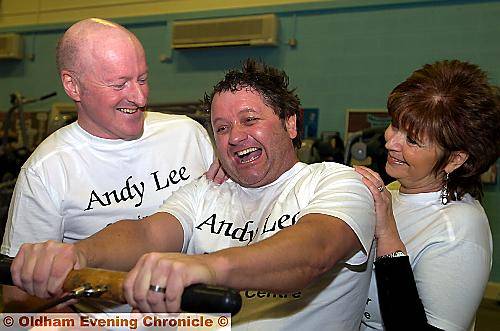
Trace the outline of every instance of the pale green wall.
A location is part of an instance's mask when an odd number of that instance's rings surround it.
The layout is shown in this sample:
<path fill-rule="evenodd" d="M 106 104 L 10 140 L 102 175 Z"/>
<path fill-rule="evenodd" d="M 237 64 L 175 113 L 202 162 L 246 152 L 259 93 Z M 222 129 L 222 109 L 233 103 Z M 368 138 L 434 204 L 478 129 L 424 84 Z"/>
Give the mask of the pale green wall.
<path fill-rule="evenodd" d="M 348 108 L 384 108 L 387 94 L 396 85 L 422 64 L 448 58 L 456 58 L 473 62 L 488 71 L 493 82 L 500 85 L 500 1 L 361 1 L 326 1 L 322 3 L 197 13 L 121 20 L 143 41 L 149 58 L 151 93 L 151 102 L 173 102 L 198 100 L 222 75 L 225 69 L 238 65 L 245 57 L 256 57 L 286 70 L 291 78 L 291 84 L 297 87 L 305 108 L 320 108 L 320 131 L 333 130 L 344 131 L 344 111 Z M 255 48 L 241 47 L 180 51 L 172 51 L 169 47 L 171 21 L 177 18 L 195 18 L 260 13 L 275 12 L 280 16 L 281 44 L 273 48 Z M 35 53 L 35 61 L 0 62 L 0 109 L 8 108 L 8 94 L 13 91 L 20 91 L 29 96 L 37 96 L 56 90 L 60 101 L 69 101 L 64 96 L 58 80 L 54 63 L 54 47 L 57 38 L 67 27 L 60 25 L 41 27 L 37 32 L 28 27 L 9 30 L 24 33 L 28 53 Z M 487 187 L 484 204 L 490 219 L 494 240 L 500 246 L 500 189 L 498 184 Z M 494 253 L 494 263 L 491 279 L 500 282 L 500 253 L 498 249 Z M 285 41 L 294 36 L 299 41 L 296 48 L 289 47 Z M 172 61 L 165 63 L 158 61 L 161 54 L 172 55 Z"/>

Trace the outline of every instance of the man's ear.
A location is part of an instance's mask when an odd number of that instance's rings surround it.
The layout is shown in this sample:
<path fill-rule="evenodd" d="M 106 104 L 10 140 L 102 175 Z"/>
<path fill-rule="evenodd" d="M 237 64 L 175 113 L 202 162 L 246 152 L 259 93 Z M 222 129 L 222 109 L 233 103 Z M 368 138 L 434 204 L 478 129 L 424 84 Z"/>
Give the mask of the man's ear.
<path fill-rule="evenodd" d="M 81 88 L 79 84 L 74 73 L 67 70 L 62 70 L 60 75 L 63 86 L 64 89 L 66 93 L 73 101 L 78 102 L 80 101 L 81 92 Z"/>
<path fill-rule="evenodd" d="M 467 152 L 461 151 L 457 151 L 459 152 L 454 152 L 452 153 L 448 162 L 444 169 L 445 173 L 450 173 L 457 169 L 458 168 L 464 163 L 465 163 L 469 156 Z"/>
<path fill-rule="evenodd" d="M 290 138 L 293 139 L 297 136 L 297 132 L 296 115 L 292 115 L 285 120 L 285 126 Z"/>

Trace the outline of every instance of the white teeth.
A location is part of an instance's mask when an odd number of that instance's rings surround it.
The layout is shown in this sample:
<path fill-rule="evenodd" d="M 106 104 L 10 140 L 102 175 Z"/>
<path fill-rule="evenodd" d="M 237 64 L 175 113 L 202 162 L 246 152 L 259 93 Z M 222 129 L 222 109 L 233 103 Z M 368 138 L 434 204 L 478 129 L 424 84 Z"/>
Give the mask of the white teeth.
<path fill-rule="evenodd" d="M 257 148 L 253 147 L 249 148 L 248 148 L 238 152 L 236 154 L 240 157 L 250 153 L 258 150 Z M 252 160 L 246 161 L 249 162 L 254 159 L 250 159 Z"/>
<path fill-rule="evenodd" d="M 242 164 L 248 163 L 258 158 L 260 156 L 255 156 L 245 161 L 241 161 Z"/>
<path fill-rule="evenodd" d="M 122 108 L 118 108 L 119 111 L 127 114 L 132 114 L 136 112 L 137 112 L 138 109 L 137 108 L 135 109 Z"/>
<path fill-rule="evenodd" d="M 399 164 L 403 164 L 406 163 L 402 161 L 391 156 L 390 156 L 394 162 L 395 163 Z"/>

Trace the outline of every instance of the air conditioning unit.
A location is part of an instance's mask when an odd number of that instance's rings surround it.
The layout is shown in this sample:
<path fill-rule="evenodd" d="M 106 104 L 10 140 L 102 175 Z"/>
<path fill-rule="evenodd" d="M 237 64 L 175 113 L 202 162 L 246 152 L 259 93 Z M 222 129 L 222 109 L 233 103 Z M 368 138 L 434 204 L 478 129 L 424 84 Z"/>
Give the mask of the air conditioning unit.
<path fill-rule="evenodd" d="M 23 59 L 24 54 L 23 53 L 23 40 L 21 35 L 17 34 L 0 34 L 0 60 L 5 59 L 16 59 L 18 60 Z"/>
<path fill-rule="evenodd" d="M 247 45 L 254 46 L 273 46 L 277 45 L 279 20 L 275 14 L 266 14 L 264 15 L 248 16 L 212 19 L 204 19 L 184 21 L 176 21 L 173 23 L 172 44 L 172 48 L 177 49 L 223 46 Z"/>

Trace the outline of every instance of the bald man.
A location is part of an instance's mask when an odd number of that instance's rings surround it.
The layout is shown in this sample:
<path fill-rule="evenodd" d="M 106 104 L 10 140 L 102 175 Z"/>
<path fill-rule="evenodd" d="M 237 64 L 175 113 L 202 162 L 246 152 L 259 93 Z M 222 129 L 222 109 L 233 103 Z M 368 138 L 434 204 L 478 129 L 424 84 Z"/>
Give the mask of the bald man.
<path fill-rule="evenodd" d="M 122 26 L 106 20 L 93 18 L 81 21 L 70 27 L 62 37 L 57 47 L 57 66 L 65 92 L 75 103 L 78 115 L 77 121 L 58 130 L 42 142 L 23 166 L 18 177 L 9 212 L 1 253 L 15 257 L 22 243 L 52 240 L 63 242 L 73 242 L 86 238 L 119 219 L 125 218 L 139 220 L 155 212 L 166 198 L 178 188 L 201 176 L 213 162 L 213 149 L 206 131 L 201 125 L 185 116 L 170 115 L 146 112 L 148 93 L 148 71 L 144 49 L 136 36 Z"/>

